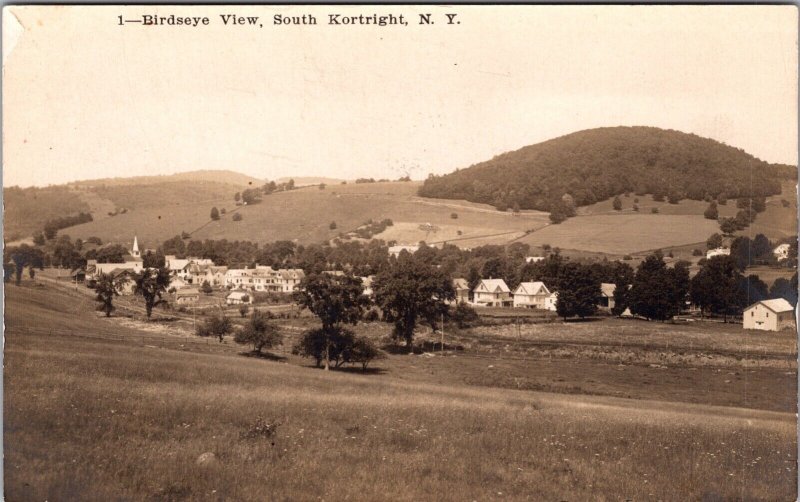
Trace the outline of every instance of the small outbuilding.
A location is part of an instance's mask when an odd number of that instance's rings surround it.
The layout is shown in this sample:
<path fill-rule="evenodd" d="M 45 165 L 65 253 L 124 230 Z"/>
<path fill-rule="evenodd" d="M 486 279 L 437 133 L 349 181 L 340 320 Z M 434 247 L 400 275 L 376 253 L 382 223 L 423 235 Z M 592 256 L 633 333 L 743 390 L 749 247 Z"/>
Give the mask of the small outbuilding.
<path fill-rule="evenodd" d="M 177 304 L 188 304 L 198 302 L 200 297 L 200 291 L 196 288 L 183 288 L 176 291 L 175 295 Z"/>
<path fill-rule="evenodd" d="M 744 309 L 743 322 L 744 329 L 754 330 L 777 331 L 785 329 L 795 329 L 794 309 L 790 303 L 782 298 L 777 299 L 763 300 L 755 303 Z"/>
<path fill-rule="evenodd" d="M 252 296 L 248 293 L 244 291 L 232 291 L 226 298 L 226 304 L 229 305 L 252 304 Z"/>

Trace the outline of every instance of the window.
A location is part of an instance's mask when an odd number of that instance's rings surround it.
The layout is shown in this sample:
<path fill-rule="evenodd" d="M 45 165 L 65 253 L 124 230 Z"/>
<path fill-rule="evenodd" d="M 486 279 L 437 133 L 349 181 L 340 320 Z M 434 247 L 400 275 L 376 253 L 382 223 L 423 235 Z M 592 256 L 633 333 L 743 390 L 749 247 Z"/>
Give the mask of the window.
<path fill-rule="evenodd" d="M 751 317 L 754 317 L 754 311 L 751 311 Z"/>

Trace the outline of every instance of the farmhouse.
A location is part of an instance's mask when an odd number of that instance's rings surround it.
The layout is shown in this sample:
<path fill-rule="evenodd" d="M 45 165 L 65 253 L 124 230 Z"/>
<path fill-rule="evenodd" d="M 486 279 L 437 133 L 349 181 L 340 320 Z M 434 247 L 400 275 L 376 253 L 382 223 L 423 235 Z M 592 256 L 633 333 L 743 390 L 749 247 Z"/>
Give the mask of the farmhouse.
<path fill-rule="evenodd" d="M 176 291 L 175 296 L 177 304 L 186 304 L 198 302 L 200 297 L 200 291 L 196 288 L 183 288 Z"/>
<path fill-rule="evenodd" d="M 745 309 L 743 317 L 743 325 L 744 329 L 756 330 L 777 331 L 789 328 L 795 329 L 794 310 L 791 304 L 783 298 L 778 299 L 764 300 L 755 303 Z"/>
<path fill-rule="evenodd" d="M 538 281 L 534 282 L 523 282 L 516 288 L 513 294 L 513 307 L 535 308 L 544 309 L 546 299 L 550 296 L 550 292 L 543 282 Z"/>
<path fill-rule="evenodd" d="M 512 306 L 512 301 L 511 292 L 503 279 L 482 279 L 476 287 L 473 292 L 474 303 L 483 306 Z"/>
<path fill-rule="evenodd" d="M 729 256 L 730 254 L 730 249 L 721 247 L 720 248 L 712 249 L 713 250 L 708 250 L 706 254 L 706 258 L 709 259 L 715 256 Z"/>
<path fill-rule="evenodd" d="M 774 248 L 773 253 L 778 262 L 789 259 L 790 244 L 786 243 L 783 243 Z"/>
<path fill-rule="evenodd" d="M 244 291 L 232 291 L 226 298 L 226 305 L 233 305 L 248 304 L 252 303 L 252 299 L 251 295 Z"/>
<path fill-rule="evenodd" d="M 454 278 L 453 281 L 453 286 L 455 293 L 455 299 L 454 303 L 467 303 L 469 300 L 469 286 L 467 280 L 463 278 Z"/>
<path fill-rule="evenodd" d="M 277 272 L 277 279 L 282 292 L 289 293 L 293 292 L 298 288 L 301 281 L 305 278 L 305 272 L 301 269 L 279 269 Z"/>
<path fill-rule="evenodd" d="M 598 305 L 599 308 L 604 310 L 611 311 L 615 305 L 614 294 L 616 287 L 616 285 L 612 283 L 601 283 L 601 291 L 600 302 Z"/>

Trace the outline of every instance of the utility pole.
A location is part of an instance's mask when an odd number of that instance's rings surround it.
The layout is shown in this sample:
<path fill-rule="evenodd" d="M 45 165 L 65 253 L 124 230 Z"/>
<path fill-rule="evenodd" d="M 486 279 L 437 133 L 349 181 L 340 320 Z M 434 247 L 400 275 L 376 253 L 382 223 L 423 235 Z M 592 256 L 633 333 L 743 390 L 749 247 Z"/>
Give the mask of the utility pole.
<path fill-rule="evenodd" d="M 442 312 L 442 317 L 441 336 L 441 348 L 442 354 L 444 351 L 444 315 Z"/>

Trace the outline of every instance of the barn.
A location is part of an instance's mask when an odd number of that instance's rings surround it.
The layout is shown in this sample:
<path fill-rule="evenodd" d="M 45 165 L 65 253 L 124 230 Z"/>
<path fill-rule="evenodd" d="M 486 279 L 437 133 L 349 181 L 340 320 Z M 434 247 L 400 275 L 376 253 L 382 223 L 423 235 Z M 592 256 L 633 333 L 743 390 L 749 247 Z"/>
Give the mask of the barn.
<path fill-rule="evenodd" d="M 785 329 L 795 329 L 794 309 L 790 303 L 782 298 L 777 299 L 763 300 L 755 303 L 744 309 L 743 322 L 744 329 L 755 330 L 778 331 Z"/>

